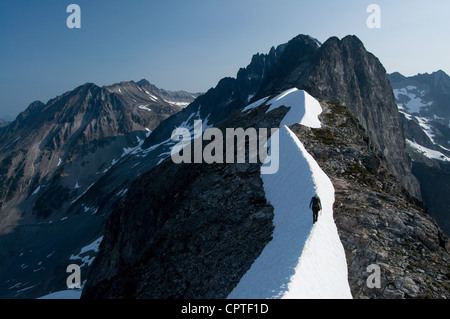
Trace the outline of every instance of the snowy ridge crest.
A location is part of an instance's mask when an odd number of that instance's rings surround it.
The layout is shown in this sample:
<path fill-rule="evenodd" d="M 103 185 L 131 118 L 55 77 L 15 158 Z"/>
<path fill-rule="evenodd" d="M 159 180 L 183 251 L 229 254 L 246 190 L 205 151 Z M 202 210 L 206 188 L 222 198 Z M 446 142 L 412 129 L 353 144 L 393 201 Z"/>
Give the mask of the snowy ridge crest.
<path fill-rule="evenodd" d="M 261 174 L 267 201 L 274 207 L 274 231 L 272 241 L 268 243 L 260 255 L 228 297 L 232 299 L 303 298 L 329 298 L 333 299 L 352 298 L 348 280 L 347 266 L 344 249 L 340 240 L 333 217 L 334 188 L 330 180 L 294 133 L 287 126 L 297 123 L 314 128 L 322 127 L 318 117 L 322 111 L 320 104 L 306 92 L 295 88 L 284 92 L 270 101 L 266 98 L 252 104 L 245 108 L 243 113 L 262 104 L 271 105 L 267 112 L 284 105 L 290 109 L 282 121 L 279 130 L 274 134 L 279 134 L 280 166 L 276 174 Z M 312 214 L 309 208 L 310 199 L 316 193 L 321 197 L 323 209 L 320 214 L 318 222 L 313 226 L 312 221 Z"/>

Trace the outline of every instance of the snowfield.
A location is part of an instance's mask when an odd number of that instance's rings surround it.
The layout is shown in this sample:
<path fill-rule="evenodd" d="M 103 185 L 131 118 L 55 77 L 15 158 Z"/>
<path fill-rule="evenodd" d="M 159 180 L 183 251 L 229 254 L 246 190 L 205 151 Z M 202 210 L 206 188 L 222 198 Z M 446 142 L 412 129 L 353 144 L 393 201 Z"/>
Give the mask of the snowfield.
<path fill-rule="evenodd" d="M 322 110 L 318 101 L 306 92 L 292 89 L 267 102 L 267 98 L 254 103 L 242 111 L 244 112 L 263 104 L 271 104 L 269 111 L 283 105 L 291 108 L 282 121 L 279 133 L 279 170 L 274 174 L 261 174 L 267 200 L 274 208 L 274 228 L 273 239 L 267 245 L 251 267 L 228 297 L 230 299 L 266 299 L 270 298 L 295 299 L 313 299 L 322 298 L 331 299 L 352 298 L 348 280 L 346 257 L 333 217 L 334 187 L 329 179 L 296 136 L 287 126 L 296 123 L 315 128 L 321 127 L 318 117 Z M 321 198 L 323 210 L 320 212 L 318 222 L 313 226 L 312 213 L 309 207 L 310 200 L 316 192 Z"/>
<path fill-rule="evenodd" d="M 417 87 L 413 86 L 409 86 L 399 89 L 395 89 L 393 90 L 395 97 L 398 100 L 400 96 L 407 99 L 407 103 L 401 103 L 401 107 L 405 108 L 411 113 L 415 113 L 419 114 L 422 109 L 425 109 L 432 105 L 432 102 L 425 103 L 422 99 L 425 93 L 424 91 L 420 91 Z"/>
<path fill-rule="evenodd" d="M 426 157 L 431 159 L 435 159 L 446 162 L 450 162 L 450 158 L 446 156 L 442 153 L 425 147 L 419 144 L 414 141 L 409 141 L 411 140 L 406 139 L 407 144 L 411 146 L 413 148 L 418 152 L 422 154 Z"/>

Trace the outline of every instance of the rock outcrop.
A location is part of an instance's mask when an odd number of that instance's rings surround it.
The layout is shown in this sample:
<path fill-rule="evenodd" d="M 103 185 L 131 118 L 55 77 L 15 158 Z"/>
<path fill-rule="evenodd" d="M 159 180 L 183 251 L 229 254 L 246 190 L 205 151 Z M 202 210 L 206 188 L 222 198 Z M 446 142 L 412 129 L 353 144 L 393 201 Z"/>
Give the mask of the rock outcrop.
<path fill-rule="evenodd" d="M 450 161 L 445 158 L 450 158 L 449 142 L 450 138 L 450 77 L 442 71 L 438 71 L 431 74 L 420 74 L 410 77 L 406 77 L 398 73 L 389 74 L 388 77 L 392 85 L 398 106 L 405 137 L 408 141 L 407 152 L 413 161 L 412 171 L 420 183 L 422 199 L 427 206 L 429 214 L 435 219 L 446 234 L 450 235 L 450 200 L 448 196 L 450 189 Z"/>
<path fill-rule="evenodd" d="M 265 200 L 258 164 L 175 164 L 169 159 L 145 174 L 135 182 L 126 197 L 108 221 L 100 252 L 95 261 L 83 293 L 83 298 L 222 298 L 228 295 L 271 238 L 273 212 L 271 207 Z M 291 130 L 297 135 L 331 179 L 336 190 L 335 218 L 346 253 L 349 270 L 349 281 L 354 298 L 449 298 L 447 265 L 450 257 L 447 250 L 449 246 L 447 238 L 432 219 L 424 212 L 424 208 L 401 184 L 389 170 L 385 156 L 370 143 L 370 139 L 363 128 L 345 107 L 331 102 L 322 102 L 324 112 L 321 117 L 323 128 L 313 129 L 298 125 L 291 126 Z M 219 125 L 222 130 L 232 124 L 256 127 L 276 124 L 284 115 L 284 108 L 265 115 L 266 108 L 260 107 L 247 114 L 239 113 Z M 381 268 L 381 289 L 370 289 L 366 282 L 370 274 L 366 268 L 374 263 Z"/>
<path fill-rule="evenodd" d="M 330 38 L 321 47 L 309 37 L 299 36 L 290 41 L 282 55 L 279 63 L 286 66 L 284 68 L 276 69 L 272 75 L 266 78 L 266 82 L 262 84 L 257 97 L 262 97 L 274 90 L 284 90 L 294 87 L 305 90 L 318 99 L 337 102 L 348 107 L 352 115 L 356 117 L 367 132 L 372 142 L 386 157 L 390 169 L 412 194 L 420 199 L 420 188 L 416 179 L 411 173 L 411 163 L 405 152 L 406 145 L 394 96 L 384 68 L 379 60 L 365 49 L 363 44 L 356 36 L 348 36 L 340 40 L 335 37 Z"/>
<path fill-rule="evenodd" d="M 222 164 L 175 164 L 170 157 L 134 182 L 126 197 L 112 214 L 107 223 L 101 247 L 83 292 L 83 298 L 149 298 L 153 299 L 180 298 L 225 298 L 231 291 L 271 239 L 273 208 L 267 204 L 260 176 L 260 165 L 248 163 Z M 225 133 L 226 128 L 234 126 L 243 128 L 276 127 L 286 112 L 286 107 L 265 115 L 266 107 L 249 113 L 243 116 L 239 113 L 217 126 Z"/>
<path fill-rule="evenodd" d="M 319 129 L 309 129 L 299 126 L 292 128 L 332 181 L 336 191 L 335 196 L 334 214 L 340 237 L 346 251 L 349 274 L 349 281 L 354 298 L 450 298 L 448 265 L 450 261 L 450 244 L 447 237 L 437 224 L 427 213 L 423 204 L 410 195 L 389 170 L 389 166 L 383 154 L 371 144 L 370 139 L 362 127 L 346 107 L 330 102 L 322 102 L 323 112 L 321 116 L 323 127 Z M 370 289 L 366 282 L 371 273 L 366 269 L 371 265 L 379 265 L 381 272 L 381 288 Z"/>

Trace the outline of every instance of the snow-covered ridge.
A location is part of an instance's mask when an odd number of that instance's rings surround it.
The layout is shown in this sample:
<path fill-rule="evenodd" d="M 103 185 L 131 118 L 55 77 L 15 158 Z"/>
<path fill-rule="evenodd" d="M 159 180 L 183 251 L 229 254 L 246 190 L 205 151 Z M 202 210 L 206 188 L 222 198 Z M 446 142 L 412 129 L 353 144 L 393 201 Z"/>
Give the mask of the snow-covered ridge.
<path fill-rule="evenodd" d="M 267 102 L 268 97 L 250 105 L 242 111 L 245 112 L 263 104 L 270 105 L 268 112 L 283 105 L 291 108 L 280 125 L 279 136 L 280 164 L 278 172 L 274 174 L 261 175 L 267 200 L 274 208 L 274 228 L 273 239 L 267 245 L 251 267 L 228 297 L 232 299 L 301 298 L 352 298 L 347 276 L 347 266 L 345 254 L 333 217 L 334 188 L 331 182 L 297 137 L 287 126 L 296 123 L 315 128 L 322 126 L 317 116 L 322 112 L 319 102 L 304 91 L 292 89 Z M 323 209 L 316 224 L 312 225 L 312 213 L 309 207 L 310 198 L 316 193 L 321 197 Z"/>

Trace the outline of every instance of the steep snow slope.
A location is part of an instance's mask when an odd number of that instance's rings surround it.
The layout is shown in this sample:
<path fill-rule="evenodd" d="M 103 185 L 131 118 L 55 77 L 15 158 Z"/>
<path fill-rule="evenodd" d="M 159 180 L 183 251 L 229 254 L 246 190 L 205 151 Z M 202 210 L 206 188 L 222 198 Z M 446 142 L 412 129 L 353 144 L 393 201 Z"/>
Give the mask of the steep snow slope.
<path fill-rule="evenodd" d="M 318 116 L 321 112 L 320 104 L 306 92 L 292 89 L 271 100 L 264 99 L 259 101 L 259 105 L 265 104 L 271 105 L 268 111 L 284 105 L 291 108 L 281 123 L 281 129 L 277 132 L 279 139 L 279 170 L 274 174 L 262 174 L 266 198 L 274 208 L 274 227 L 273 239 L 265 248 L 261 254 L 228 297 L 232 299 L 275 298 L 352 298 L 347 278 L 347 267 L 345 253 L 333 219 L 334 189 L 332 183 L 303 145 L 287 126 L 296 123 L 315 128 L 321 127 Z M 312 225 L 312 214 L 309 208 L 310 199 L 316 193 L 321 197 L 323 209 L 316 224 Z M 243 112 L 258 106 L 257 102 L 242 110 Z M 271 138 L 269 144 L 276 143 Z"/>

